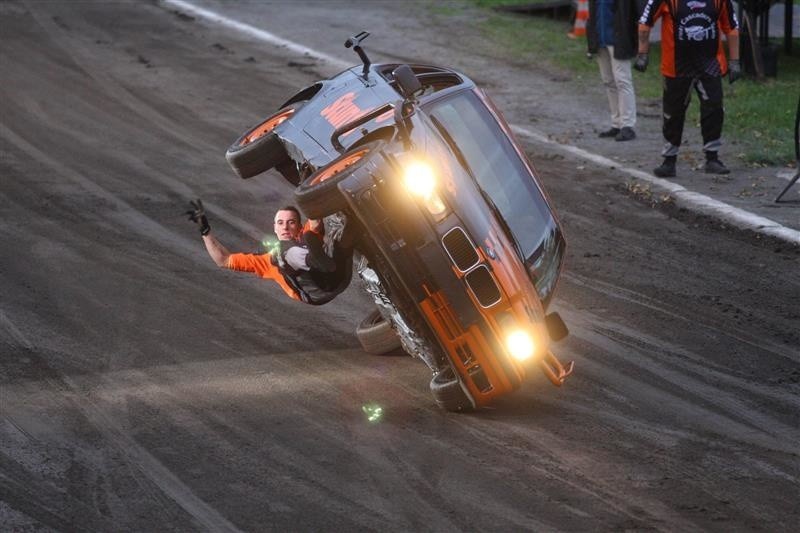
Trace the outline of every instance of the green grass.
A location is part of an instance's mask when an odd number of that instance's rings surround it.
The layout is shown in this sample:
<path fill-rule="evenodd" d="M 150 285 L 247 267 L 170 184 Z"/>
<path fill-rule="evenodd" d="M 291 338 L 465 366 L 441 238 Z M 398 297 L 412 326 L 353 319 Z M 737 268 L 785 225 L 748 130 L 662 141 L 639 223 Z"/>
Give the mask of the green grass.
<path fill-rule="evenodd" d="M 777 77 L 759 81 L 748 79 L 738 81 L 727 89 L 725 102 L 726 116 L 725 133 L 740 144 L 742 159 L 758 164 L 779 165 L 789 164 L 795 160 L 793 127 L 800 93 L 800 38 L 792 41 L 793 56 L 785 55 L 781 44 L 777 67 Z"/>
<path fill-rule="evenodd" d="M 748 163 L 785 166 L 795 162 L 793 127 L 800 88 L 800 39 L 794 39 L 792 44 L 793 56 L 785 55 L 782 39 L 774 41 L 779 47 L 777 77 L 759 81 L 747 78 L 738 81 L 732 86 L 724 81 L 726 118 L 723 135 L 742 160 Z M 595 61 L 586 60 L 586 38 L 568 39 L 565 34 L 572 28 L 567 21 L 535 16 L 514 15 L 491 11 L 491 7 L 502 4 L 532 3 L 528 0 L 472 0 L 474 4 L 487 10 L 487 17 L 478 23 L 479 28 L 487 38 L 507 49 L 521 63 L 536 63 L 579 81 L 584 80 L 594 83 L 599 75 Z M 634 82 L 639 101 L 661 101 L 662 79 L 660 72 L 660 46 L 656 43 L 650 48 L 650 68 L 643 74 L 634 71 Z M 698 120 L 697 99 L 693 97 L 693 102 L 687 120 Z"/>

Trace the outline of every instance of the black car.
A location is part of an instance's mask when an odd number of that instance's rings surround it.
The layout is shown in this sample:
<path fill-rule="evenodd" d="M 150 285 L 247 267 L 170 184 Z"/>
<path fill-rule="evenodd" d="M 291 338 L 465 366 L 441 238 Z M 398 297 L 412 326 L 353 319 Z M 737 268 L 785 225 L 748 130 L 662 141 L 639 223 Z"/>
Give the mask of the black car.
<path fill-rule="evenodd" d="M 466 75 L 440 66 L 388 64 L 371 65 L 360 43 L 366 32 L 348 39 L 346 46 L 355 48 L 364 63 L 300 91 L 285 102 L 279 111 L 249 130 L 229 148 L 226 157 L 238 175 L 245 179 L 274 167 L 295 186 L 296 205 L 310 218 L 341 217 L 358 226 L 358 274 L 378 307 L 356 331 L 367 350 L 377 353 L 394 347 L 397 340 L 408 353 L 423 360 L 432 371 L 431 389 L 438 404 L 449 411 L 487 405 L 493 398 L 511 392 L 522 383 L 531 364 L 538 365 L 557 386 L 572 372 L 572 363 L 563 366 L 548 348 L 568 333 L 557 313 L 546 314 L 562 269 L 565 241 L 558 220 L 530 162 L 512 135 L 507 123 L 486 95 Z"/>

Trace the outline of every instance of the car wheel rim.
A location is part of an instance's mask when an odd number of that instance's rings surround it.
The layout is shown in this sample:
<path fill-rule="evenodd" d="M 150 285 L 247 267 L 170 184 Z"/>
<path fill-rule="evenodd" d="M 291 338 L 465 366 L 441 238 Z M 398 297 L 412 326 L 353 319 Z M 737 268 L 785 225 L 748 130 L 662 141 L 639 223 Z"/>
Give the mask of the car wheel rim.
<path fill-rule="evenodd" d="M 267 119 L 263 123 L 256 127 L 241 140 L 240 147 L 251 143 L 270 132 L 290 117 L 294 113 L 295 109 L 287 109 Z"/>
<path fill-rule="evenodd" d="M 347 155 L 323 169 L 309 182 L 309 186 L 313 186 L 323 182 L 331 178 L 360 161 L 369 150 L 367 149 L 362 149 Z"/>

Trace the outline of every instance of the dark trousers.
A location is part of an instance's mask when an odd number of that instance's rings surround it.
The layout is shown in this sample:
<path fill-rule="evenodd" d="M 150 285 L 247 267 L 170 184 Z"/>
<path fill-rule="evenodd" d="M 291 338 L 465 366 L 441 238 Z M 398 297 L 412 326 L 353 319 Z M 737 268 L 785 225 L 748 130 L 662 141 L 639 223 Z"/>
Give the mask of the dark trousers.
<path fill-rule="evenodd" d="M 331 271 L 321 271 L 313 269 L 309 271 L 309 274 L 319 288 L 326 293 L 325 298 L 321 301 L 315 303 L 324 303 L 332 299 L 343 291 L 348 287 L 352 277 L 353 257 L 353 248 L 341 246 L 337 241 L 334 247 L 332 260 L 335 264 L 335 268 Z"/>
<path fill-rule="evenodd" d="M 323 247 L 323 241 L 315 233 L 307 232 L 302 235 L 308 251 L 305 261 L 310 270 L 295 270 L 289 265 L 283 264 L 281 268 L 285 278 L 298 293 L 302 301 L 314 305 L 321 305 L 329 302 L 348 287 L 352 277 L 353 257 L 354 249 L 352 245 L 344 245 L 340 242 L 334 242 L 333 257 L 326 256 Z M 301 245 L 295 241 L 280 241 L 281 252 L 283 258 L 290 248 Z"/>
<path fill-rule="evenodd" d="M 667 143 L 661 155 L 668 156 L 676 156 L 681 143 L 687 109 L 690 102 L 692 88 L 696 92 L 700 100 L 701 131 L 704 145 L 702 149 L 706 152 L 717 152 L 721 145 L 721 135 L 724 117 L 722 82 L 720 77 L 709 77 L 695 78 L 683 77 L 673 78 L 665 77 L 663 89 L 663 117 L 662 132 Z"/>

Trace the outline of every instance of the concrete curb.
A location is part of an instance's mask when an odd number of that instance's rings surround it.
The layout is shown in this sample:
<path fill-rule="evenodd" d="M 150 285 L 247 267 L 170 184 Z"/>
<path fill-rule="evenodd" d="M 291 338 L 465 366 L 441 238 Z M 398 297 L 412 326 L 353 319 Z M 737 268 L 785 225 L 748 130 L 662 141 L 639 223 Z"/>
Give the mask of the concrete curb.
<path fill-rule="evenodd" d="M 735 207 L 702 194 L 691 191 L 682 186 L 668 180 L 656 177 L 641 170 L 623 166 L 618 162 L 571 145 L 566 145 L 553 141 L 541 132 L 517 126 L 511 125 L 512 130 L 519 135 L 571 156 L 587 160 L 599 166 L 617 170 L 639 180 L 648 182 L 657 190 L 669 193 L 675 198 L 676 205 L 694 212 L 714 217 L 740 229 L 749 230 L 776 238 L 792 244 L 800 246 L 800 231 L 786 227 L 774 221 Z"/>

